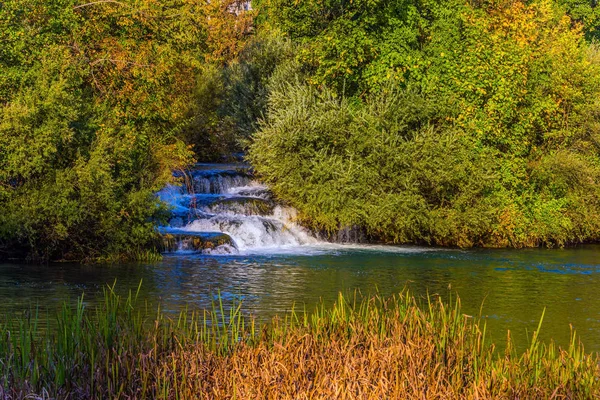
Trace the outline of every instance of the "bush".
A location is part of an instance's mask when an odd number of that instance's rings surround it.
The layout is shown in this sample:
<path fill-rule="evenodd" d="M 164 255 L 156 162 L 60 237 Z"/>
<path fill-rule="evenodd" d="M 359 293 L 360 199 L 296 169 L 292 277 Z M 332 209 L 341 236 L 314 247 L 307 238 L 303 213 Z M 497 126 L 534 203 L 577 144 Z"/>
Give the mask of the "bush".
<path fill-rule="evenodd" d="M 188 114 L 191 121 L 183 133 L 186 142 L 195 144 L 195 151 L 198 159 L 208 161 L 218 161 L 243 151 L 247 145 L 247 140 L 256 131 L 258 122 L 265 112 L 268 95 L 268 84 L 271 76 L 278 65 L 286 62 L 292 57 L 293 49 L 291 42 L 272 32 L 261 32 L 251 38 L 235 59 L 229 61 L 225 66 L 213 63 L 204 66 L 198 76 L 194 96 L 193 105 Z"/>
<path fill-rule="evenodd" d="M 553 246 L 599 239 L 599 213 L 598 102 L 600 91 L 600 65 L 595 47 L 587 46 L 580 31 L 550 2 L 533 3 L 489 4 L 448 12 L 456 21 L 440 22 L 419 52 L 420 61 L 388 84 L 361 97 L 347 97 L 337 89 L 311 86 L 311 76 L 297 74 L 296 83 L 273 82 L 267 117 L 254 139 L 249 158 L 257 171 L 272 186 L 276 194 L 299 209 L 307 222 L 319 229 L 331 231 L 354 225 L 362 226 L 373 239 L 394 243 L 422 243 L 461 246 Z"/>
<path fill-rule="evenodd" d="M 19 1 L 5 1 L 0 6 L 0 35 L 3 43 L 0 56 L 0 257 L 28 257 L 32 259 L 93 259 L 111 257 L 133 258 L 150 248 L 156 235 L 154 224 L 164 213 L 164 208 L 152 193 L 170 181 L 172 169 L 184 166 L 192 160 L 189 148 L 178 138 L 193 87 L 182 83 L 191 80 L 200 64 L 195 57 L 203 53 L 199 22 L 183 3 L 173 4 L 181 10 L 180 20 L 163 18 L 165 12 L 174 12 L 140 1 L 126 5 L 119 3 L 91 3 L 79 8 L 73 1 Z M 187 24 L 184 35 L 178 31 Z"/>
<path fill-rule="evenodd" d="M 396 92 L 364 104 L 337 98 L 329 91 L 320 92 L 307 86 L 290 86 L 282 93 L 272 93 L 269 118 L 255 138 L 250 154 L 251 162 L 279 196 L 292 202 L 316 228 L 333 231 L 344 226 L 358 225 L 365 227 L 370 235 L 378 239 L 393 242 L 421 242 L 455 244 L 485 236 L 493 218 L 490 203 L 497 206 L 501 199 L 485 195 L 493 190 L 495 161 L 488 153 L 471 151 L 473 142 L 464 134 L 441 122 L 435 124 L 437 110 L 416 93 Z"/>

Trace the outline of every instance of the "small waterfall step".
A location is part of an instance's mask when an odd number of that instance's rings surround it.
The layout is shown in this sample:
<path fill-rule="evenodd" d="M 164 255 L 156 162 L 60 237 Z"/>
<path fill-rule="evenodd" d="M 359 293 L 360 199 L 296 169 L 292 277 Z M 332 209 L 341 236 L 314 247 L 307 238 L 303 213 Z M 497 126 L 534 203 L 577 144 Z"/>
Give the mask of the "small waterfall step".
<path fill-rule="evenodd" d="M 277 204 L 268 188 L 255 179 L 249 166 L 244 164 L 198 164 L 184 173 L 176 173 L 175 176 L 181 178 L 182 184 L 167 186 L 157 194 L 158 198 L 171 206 L 171 218 L 168 225 L 159 229 L 163 237 L 165 251 L 192 251 L 200 253 L 221 254 L 229 254 L 264 249 L 299 246 L 316 243 L 317 239 L 305 229 L 295 224 L 296 210 Z"/>
<path fill-rule="evenodd" d="M 215 201 L 207 207 L 210 213 L 217 214 L 242 215 L 269 215 L 273 213 L 276 206 L 276 204 L 273 200 L 257 197 L 238 195 L 222 198 Z"/>

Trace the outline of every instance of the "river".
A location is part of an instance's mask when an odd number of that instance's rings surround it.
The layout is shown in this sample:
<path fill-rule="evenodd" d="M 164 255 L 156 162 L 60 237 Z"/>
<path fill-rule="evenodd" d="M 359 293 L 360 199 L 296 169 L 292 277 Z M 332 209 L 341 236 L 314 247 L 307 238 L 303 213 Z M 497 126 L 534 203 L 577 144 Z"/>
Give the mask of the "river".
<path fill-rule="evenodd" d="M 219 291 L 226 301 L 234 297 L 241 299 L 247 312 L 264 321 L 291 308 L 305 305 L 309 310 L 320 301 L 332 303 L 340 291 L 346 293 L 359 290 L 364 294 L 392 295 L 407 289 L 421 300 L 429 294 L 448 300 L 460 295 L 464 314 L 476 316 L 481 315 L 494 341 L 501 347 L 508 329 L 520 348 L 524 348 L 542 313 L 546 309 L 540 337 L 546 341 L 552 338 L 561 345 L 568 345 L 571 324 L 588 351 L 600 351 L 600 246 L 590 245 L 567 249 L 467 250 L 403 246 L 327 243 L 293 223 L 294 211 L 274 203 L 265 187 L 253 181 L 251 175 L 238 166 L 199 165 L 187 185 L 169 187 L 158 195 L 173 206 L 173 217 L 169 225 L 161 228 L 162 233 L 174 237 L 171 250 L 158 262 L 103 265 L 52 264 L 48 265 L 0 264 L 0 315 L 19 315 L 37 304 L 42 310 L 58 308 L 64 301 L 73 301 L 84 292 L 87 307 L 93 307 L 100 298 L 102 288 L 117 281 L 117 290 L 123 293 L 136 288 L 142 280 L 141 298 L 153 305 L 159 304 L 167 312 L 176 312 L 184 308 L 207 308 Z M 215 234 L 223 234 L 226 239 L 212 240 Z"/>

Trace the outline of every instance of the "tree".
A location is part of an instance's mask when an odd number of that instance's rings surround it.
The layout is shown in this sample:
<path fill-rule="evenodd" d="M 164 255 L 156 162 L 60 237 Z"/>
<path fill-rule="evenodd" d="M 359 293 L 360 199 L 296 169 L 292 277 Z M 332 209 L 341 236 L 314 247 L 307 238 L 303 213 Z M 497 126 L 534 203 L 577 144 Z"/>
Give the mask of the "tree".
<path fill-rule="evenodd" d="M 165 209 L 152 194 L 172 179 L 172 171 L 185 166 L 193 159 L 190 149 L 181 139 L 181 131 L 186 126 L 198 75 L 207 57 L 225 57 L 214 41 L 210 27 L 217 15 L 228 20 L 238 20 L 220 7 L 220 14 L 205 4 L 189 0 L 154 1 L 146 0 L 78 2 L 72 0 L 8 0 L 0 5 L 0 124 L 0 199 L 3 205 L 0 220 L 0 250 L 5 255 L 20 255 L 24 252 L 37 259 L 90 259 L 113 256 L 142 257 L 156 238 L 155 223 L 163 218 Z"/>
<path fill-rule="evenodd" d="M 316 43 L 311 45 L 301 34 L 299 40 L 311 57 L 301 58 L 296 77 L 275 85 L 270 97 L 268 114 L 251 147 L 250 158 L 258 173 L 273 187 L 275 193 L 298 208 L 308 223 L 327 232 L 355 224 L 365 229 L 373 238 L 393 243 L 414 242 L 463 246 L 550 246 L 598 239 L 600 228 L 598 129 L 599 123 L 600 65 L 596 47 L 586 44 L 581 28 L 554 3 L 543 0 L 531 3 L 490 1 L 477 4 L 419 2 L 396 10 L 393 3 L 356 14 L 360 2 L 352 4 L 310 32 Z M 378 53 L 356 65 L 354 52 L 336 54 L 349 69 L 336 76 L 320 68 L 336 58 L 319 50 L 338 48 L 338 43 L 354 40 L 350 34 L 327 37 L 341 25 L 351 26 L 353 19 L 384 21 L 371 30 L 370 40 L 377 41 Z M 356 90 L 348 91 L 347 81 L 354 75 L 362 77 L 354 82 Z M 392 38 L 413 37 L 413 41 Z"/>

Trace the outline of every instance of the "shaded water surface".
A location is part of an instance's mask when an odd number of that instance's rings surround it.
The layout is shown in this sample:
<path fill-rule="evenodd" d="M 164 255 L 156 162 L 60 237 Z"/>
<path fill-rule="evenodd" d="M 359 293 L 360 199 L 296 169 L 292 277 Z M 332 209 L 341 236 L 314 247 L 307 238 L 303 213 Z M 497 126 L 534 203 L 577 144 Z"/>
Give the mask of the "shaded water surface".
<path fill-rule="evenodd" d="M 235 296 L 243 298 L 246 310 L 263 320 L 290 309 L 293 303 L 313 306 L 321 299 L 330 304 L 340 291 L 360 290 L 365 293 L 395 294 L 406 288 L 419 297 L 437 293 L 446 299 L 459 293 L 465 314 L 478 315 L 480 308 L 494 340 L 501 343 L 509 329 L 521 349 L 527 344 L 527 336 L 536 326 L 544 308 L 546 312 L 541 334 L 542 339 L 554 338 L 559 344 L 567 345 L 571 324 L 579 334 L 588 351 L 600 351 L 600 246 L 586 246 L 574 249 L 530 250 L 456 250 L 407 247 L 313 245 L 290 251 L 248 253 L 241 255 L 207 255 L 178 253 L 166 256 L 160 263 L 82 266 L 67 264 L 52 264 L 47 266 L 0 264 L 0 318 L 21 313 L 36 303 L 43 308 L 58 308 L 63 301 L 73 301 L 84 292 L 86 304 L 91 307 L 100 299 L 102 288 L 116 281 L 118 290 L 124 292 L 135 288 L 143 281 L 141 297 L 153 304 L 160 303 L 165 311 L 174 312 L 186 307 L 207 308 L 218 290 L 227 299 Z"/>

